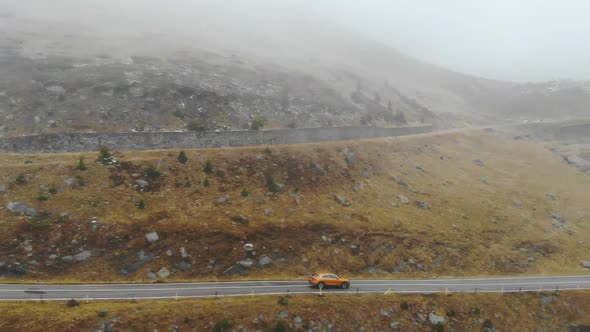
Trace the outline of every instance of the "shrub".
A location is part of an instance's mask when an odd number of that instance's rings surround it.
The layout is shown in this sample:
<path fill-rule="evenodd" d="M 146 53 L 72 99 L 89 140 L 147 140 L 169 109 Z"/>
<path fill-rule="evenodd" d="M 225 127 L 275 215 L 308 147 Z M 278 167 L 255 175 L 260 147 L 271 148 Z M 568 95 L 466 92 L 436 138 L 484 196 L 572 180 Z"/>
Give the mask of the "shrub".
<path fill-rule="evenodd" d="M 281 297 L 278 301 L 277 303 L 280 305 L 281 305 L 285 306 L 289 304 L 289 299 L 286 297 Z"/>
<path fill-rule="evenodd" d="M 400 308 L 403 310 L 408 310 L 410 308 L 409 304 L 405 301 L 400 304 Z"/>
<path fill-rule="evenodd" d="M 205 163 L 205 165 L 203 167 L 203 172 L 205 172 L 207 174 L 212 174 L 214 171 L 213 165 L 212 165 L 211 161 L 207 160 Z"/>
<path fill-rule="evenodd" d="M 451 309 L 450 309 L 446 311 L 447 316 L 450 317 L 456 317 L 457 314 L 455 310 Z"/>
<path fill-rule="evenodd" d="M 87 167 L 84 162 L 84 158 L 80 156 L 77 168 L 80 171 L 86 171 L 87 169 Z"/>
<path fill-rule="evenodd" d="M 53 186 L 50 186 L 48 192 L 52 195 L 53 195 L 57 194 L 58 190 L 55 186 L 51 185 Z"/>
<path fill-rule="evenodd" d="M 86 185 L 86 183 L 84 179 L 80 176 L 77 176 L 76 178 L 78 186 L 82 187 Z"/>
<path fill-rule="evenodd" d="M 205 187 L 209 187 L 210 184 L 208 179 L 206 176 L 203 182 L 203 186 Z"/>
<path fill-rule="evenodd" d="M 492 321 L 490 319 L 486 319 L 483 323 L 482 326 L 485 328 L 490 329 L 494 329 L 494 325 Z"/>
<path fill-rule="evenodd" d="M 79 302 L 76 300 L 72 298 L 73 299 L 71 299 L 66 302 L 66 306 L 69 307 L 74 307 L 79 306 Z"/>
<path fill-rule="evenodd" d="M 143 210 L 144 208 L 145 210 L 145 203 L 142 198 L 138 203 L 137 206 L 138 208 Z"/>
<path fill-rule="evenodd" d="M 188 324 L 187 325 L 192 323 L 193 321 L 192 319 L 188 317 L 184 317 L 183 322 L 184 324 Z"/>
<path fill-rule="evenodd" d="M 102 146 L 99 151 L 99 156 L 97 159 L 97 163 L 101 164 L 102 165 L 112 165 L 116 163 L 117 159 L 113 156 L 112 155 L 109 150 L 107 146 Z"/>
<path fill-rule="evenodd" d="M 309 168 L 312 169 L 319 169 L 318 165 L 315 162 L 311 161 L 310 161 L 308 165 Z"/>
<path fill-rule="evenodd" d="M 185 152 L 181 150 L 177 158 L 178 162 L 183 163 L 181 164 L 186 164 L 188 161 L 188 159 Z"/>
<path fill-rule="evenodd" d="M 24 164 L 28 165 L 32 164 L 32 161 L 30 160 L 26 160 L 25 159 Z"/>
<path fill-rule="evenodd" d="M 231 322 L 227 319 L 222 319 L 217 321 L 213 328 L 213 332 L 221 332 L 228 331 L 230 330 L 232 326 Z"/>
<path fill-rule="evenodd" d="M 174 114 L 174 116 L 180 119 L 184 119 L 185 118 L 185 114 L 181 111 L 180 110 L 176 110 L 173 114 Z"/>
<path fill-rule="evenodd" d="M 19 174 L 16 178 L 15 182 L 19 185 L 23 185 L 27 183 L 27 182 L 26 178 L 24 174 Z"/>
<path fill-rule="evenodd" d="M 98 313 L 98 317 L 104 318 L 107 317 L 108 313 L 108 310 L 102 310 Z"/>
<path fill-rule="evenodd" d="M 266 125 L 267 121 L 265 117 L 263 115 L 259 114 L 255 116 L 254 117 L 251 122 L 250 127 L 251 130 L 259 130 L 261 129 Z"/>
<path fill-rule="evenodd" d="M 153 165 L 150 164 L 145 172 L 145 175 L 148 180 L 154 180 L 160 177 L 161 176 L 161 172 Z"/>
<path fill-rule="evenodd" d="M 473 308 L 472 307 L 471 313 L 477 315 L 479 315 L 481 313 L 481 309 L 477 307 Z"/>
<path fill-rule="evenodd" d="M 184 184 L 184 188 L 185 187 L 187 188 L 192 186 L 192 184 L 190 180 L 188 179 L 187 178 Z"/>
<path fill-rule="evenodd" d="M 264 153 L 268 155 L 272 155 L 272 150 L 268 147 L 266 147 L 266 150 L 265 148 Z"/>
<path fill-rule="evenodd" d="M 244 189 L 244 190 L 241 191 L 241 195 L 243 198 L 247 198 L 249 196 L 249 192 Z"/>
<path fill-rule="evenodd" d="M 439 322 L 435 324 L 433 328 L 435 330 L 433 331 L 440 332 L 444 332 L 445 328 L 445 324 L 441 322 Z"/>
<path fill-rule="evenodd" d="M 272 329 L 273 332 L 285 332 L 289 331 L 289 327 L 288 326 L 284 321 L 280 320 L 278 321 L 277 321 Z"/>
<path fill-rule="evenodd" d="M 41 201 L 42 202 L 47 201 L 49 199 L 41 189 L 38 194 L 37 200 Z"/>
<path fill-rule="evenodd" d="M 272 171 L 269 169 L 267 170 L 266 170 L 264 174 L 266 186 L 269 191 L 272 192 L 276 193 L 280 191 L 280 187 L 275 181 L 273 177 Z"/>
<path fill-rule="evenodd" d="M 209 130 L 208 123 L 207 125 L 206 121 L 198 120 L 200 121 L 195 120 L 188 123 L 187 128 L 187 130 L 195 132 L 203 132 Z"/>
<path fill-rule="evenodd" d="M 297 127 L 297 123 L 294 121 L 292 121 L 288 123 L 287 127 L 291 129 L 296 129 Z"/>

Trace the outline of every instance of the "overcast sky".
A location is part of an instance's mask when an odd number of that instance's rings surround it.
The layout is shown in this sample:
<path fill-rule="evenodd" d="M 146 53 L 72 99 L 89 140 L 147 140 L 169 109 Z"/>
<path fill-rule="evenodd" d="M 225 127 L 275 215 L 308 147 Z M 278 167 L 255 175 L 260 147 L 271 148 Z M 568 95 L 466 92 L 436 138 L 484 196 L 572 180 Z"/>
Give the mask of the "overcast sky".
<path fill-rule="evenodd" d="M 403 52 L 433 63 L 464 72 L 492 78 L 511 80 L 548 80 L 554 78 L 590 79 L 590 0 L 365 0 L 361 1 L 325 0 L 296 1 L 290 2 L 303 4 L 317 13 L 331 17 L 355 29 L 362 31 Z"/>
<path fill-rule="evenodd" d="M 271 17 L 275 20 L 282 15 L 321 17 L 366 35 L 406 54 L 457 71 L 495 79 L 519 81 L 538 81 L 556 78 L 590 79 L 590 0 L 361 0 L 137 0 L 0 0 L 0 4 L 12 4 L 42 7 L 41 13 L 51 12 L 80 18 L 79 12 L 85 11 L 86 15 L 113 14 L 134 16 L 151 15 L 169 15 L 168 20 L 157 18 L 174 25 L 174 15 L 186 17 L 198 12 L 198 6 L 206 2 L 247 16 Z"/>

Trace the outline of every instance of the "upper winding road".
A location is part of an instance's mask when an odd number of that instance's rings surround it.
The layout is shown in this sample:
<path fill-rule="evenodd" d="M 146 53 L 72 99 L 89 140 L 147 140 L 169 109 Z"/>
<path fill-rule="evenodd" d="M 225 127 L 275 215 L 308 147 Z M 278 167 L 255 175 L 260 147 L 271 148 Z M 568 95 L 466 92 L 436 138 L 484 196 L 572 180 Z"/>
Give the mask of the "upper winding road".
<path fill-rule="evenodd" d="M 318 293 L 319 290 L 310 288 L 306 281 L 298 280 L 294 281 L 247 281 L 225 282 L 171 283 L 129 284 L 50 285 L 46 284 L 0 284 L 0 301 L 54 300 L 67 300 L 73 298 L 85 300 L 112 300 L 190 298 L 225 296 L 235 296 L 273 294 L 307 294 Z M 440 279 L 410 280 L 353 280 L 350 289 L 329 289 L 324 291 L 339 294 L 372 293 L 426 293 L 449 292 L 512 292 L 590 289 L 590 274 L 581 276 L 537 277 L 523 277 Z"/>

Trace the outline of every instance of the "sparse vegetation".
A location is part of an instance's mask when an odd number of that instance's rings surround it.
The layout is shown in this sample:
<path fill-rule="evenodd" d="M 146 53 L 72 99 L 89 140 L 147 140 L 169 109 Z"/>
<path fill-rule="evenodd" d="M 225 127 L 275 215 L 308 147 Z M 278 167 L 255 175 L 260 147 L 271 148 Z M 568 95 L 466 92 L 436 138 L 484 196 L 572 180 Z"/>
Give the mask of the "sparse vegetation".
<path fill-rule="evenodd" d="M 450 317 L 456 317 L 457 315 L 456 311 L 452 309 L 450 309 L 446 311 L 447 316 Z"/>
<path fill-rule="evenodd" d="M 97 163 L 103 165 L 111 165 L 116 164 L 117 160 L 111 153 L 108 148 L 107 146 L 102 146 L 99 151 L 99 155 L 97 159 Z"/>
<path fill-rule="evenodd" d="M 97 316 L 101 318 L 106 318 L 108 314 L 108 310 L 102 310 L 100 311 L 99 311 Z"/>
<path fill-rule="evenodd" d="M 27 159 L 27 160 L 24 161 L 25 165 L 31 165 L 32 163 L 32 161 Z"/>
<path fill-rule="evenodd" d="M 445 324 L 441 322 L 437 322 L 433 327 L 433 330 L 436 332 L 444 332 L 445 330 Z"/>
<path fill-rule="evenodd" d="M 266 187 L 269 192 L 278 193 L 281 189 L 279 185 L 275 182 L 272 171 L 271 169 L 267 169 L 264 173 Z"/>
<path fill-rule="evenodd" d="M 83 177 L 79 176 L 76 176 L 77 184 L 80 187 L 84 187 L 86 184 L 86 182 Z"/>
<path fill-rule="evenodd" d="M 188 158 L 185 152 L 186 151 L 180 151 L 179 156 L 178 154 L 177 160 L 179 163 L 186 164 L 188 162 Z"/>
<path fill-rule="evenodd" d="M 471 313 L 475 315 L 479 315 L 481 313 L 481 309 L 479 307 L 475 307 L 471 309 Z"/>
<path fill-rule="evenodd" d="M 244 189 L 245 190 L 242 190 L 240 195 L 242 196 L 240 197 L 247 198 L 249 196 L 249 192 L 248 191 Z"/>
<path fill-rule="evenodd" d="M 78 301 L 74 299 L 71 299 L 67 301 L 66 304 L 67 307 L 74 307 L 79 306 L 79 302 Z"/>
<path fill-rule="evenodd" d="M 146 206 L 144 201 L 142 198 L 137 204 L 138 209 L 142 209 L 141 210 L 145 209 Z"/>
<path fill-rule="evenodd" d="M 250 129 L 253 130 L 259 130 L 263 128 L 267 123 L 267 119 L 262 115 L 260 114 L 256 114 L 251 121 L 250 125 Z"/>
<path fill-rule="evenodd" d="M 24 174 L 20 174 L 16 177 L 16 179 L 15 181 L 17 185 L 22 185 L 27 184 L 27 182 L 26 178 Z"/>
<path fill-rule="evenodd" d="M 409 302 L 404 301 L 400 303 L 400 308 L 403 310 L 408 310 L 410 307 L 408 303 Z"/>
<path fill-rule="evenodd" d="M 210 130 L 208 123 L 204 120 L 194 120 L 190 122 L 189 122 L 187 126 L 187 130 L 195 132 L 204 132 Z"/>
<path fill-rule="evenodd" d="M 272 329 L 273 332 L 288 332 L 289 330 L 289 326 L 284 321 L 280 320 L 276 322 Z"/>
<path fill-rule="evenodd" d="M 54 185 L 50 185 L 48 190 L 49 194 L 54 195 L 58 193 L 58 189 Z"/>
<path fill-rule="evenodd" d="M 494 325 L 492 321 L 490 319 L 486 319 L 483 323 L 482 326 L 487 329 L 494 329 Z"/>
<path fill-rule="evenodd" d="M 282 297 L 276 302 L 280 305 L 281 305 L 285 306 L 289 304 L 289 299 L 286 297 Z"/>
<path fill-rule="evenodd" d="M 265 154 L 268 155 L 272 155 L 272 149 L 271 151 L 270 147 L 266 147 L 264 151 Z"/>
<path fill-rule="evenodd" d="M 80 171 L 86 171 L 87 169 L 87 167 L 84 162 L 84 157 L 80 156 L 79 159 L 77 169 Z"/>
<path fill-rule="evenodd" d="M 210 183 L 208 177 L 205 177 L 204 181 L 203 182 L 203 186 L 205 187 L 209 187 L 210 185 Z"/>
<path fill-rule="evenodd" d="M 227 319 L 223 318 L 225 319 L 218 320 L 215 324 L 213 328 L 213 332 L 223 332 L 230 331 L 232 327 L 232 326 L 231 322 Z"/>
<path fill-rule="evenodd" d="M 406 124 L 408 123 L 405 115 L 402 111 L 397 111 L 394 115 L 394 121 L 401 124 Z"/>
<path fill-rule="evenodd" d="M 37 200 L 41 202 L 47 201 L 49 198 L 45 193 L 44 191 L 40 190 L 38 193 Z"/>
<path fill-rule="evenodd" d="M 161 173 L 154 165 L 150 164 L 144 173 L 146 178 L 147 179 L 151 181 L 158 179 L 162 175 Z"/>
<path fill-rule="evenodd" d="M 207 160 L 204 165 L 203 168 L 203 172 L 207 174 L 212 174 L 214 171 L 213 165 L 211 161 Z"/>

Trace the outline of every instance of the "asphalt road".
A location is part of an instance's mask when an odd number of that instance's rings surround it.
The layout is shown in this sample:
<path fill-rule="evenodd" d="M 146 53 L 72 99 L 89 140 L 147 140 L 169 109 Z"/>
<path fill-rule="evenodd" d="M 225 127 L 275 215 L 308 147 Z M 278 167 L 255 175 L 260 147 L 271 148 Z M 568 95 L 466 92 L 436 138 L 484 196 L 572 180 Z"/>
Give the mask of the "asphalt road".
<path fill-rule="evenodd" d="M 72 298 L 84 300 L 112 300 L 198 298 L 221 296 L 241 296 L 271 294 L 314 294 L 319 293 L 318 289 L 310 287 L 306 281 L 248 281 L 226 282 L 172 283 L 130 284 L 49 285 L 42 284 L 0 284 L 0 301 L 37 301 L 41 299 L 46 300 L 67 300 Z M 399 293 L 478 292 L 517 292 L 590 289 L 590 275 L 582 276 L 495 278 L 445 279 L 405 280 L 352 280 L 350 289 L 325 289 L 324 292 L 336 294 L 374 293 Z"/>

